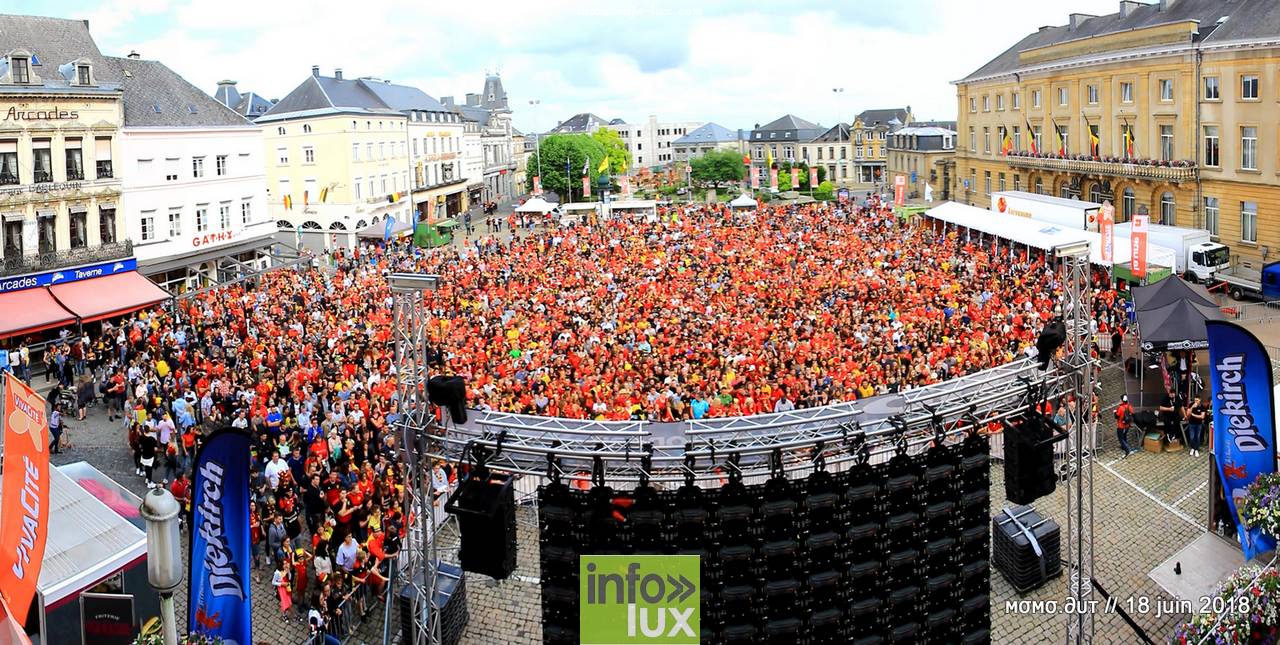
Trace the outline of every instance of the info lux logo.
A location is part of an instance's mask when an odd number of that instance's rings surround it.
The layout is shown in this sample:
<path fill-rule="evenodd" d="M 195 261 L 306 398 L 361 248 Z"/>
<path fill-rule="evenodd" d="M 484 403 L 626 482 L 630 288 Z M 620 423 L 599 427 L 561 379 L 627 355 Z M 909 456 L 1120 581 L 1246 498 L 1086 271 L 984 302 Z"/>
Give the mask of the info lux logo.
<path fill-rule="evenodd" d="M 581 555 L 580 560 L 580 642 L 584 645 L 698 645 L 700 631 L 700 562 L 698 556 L 672 555 Z"/>

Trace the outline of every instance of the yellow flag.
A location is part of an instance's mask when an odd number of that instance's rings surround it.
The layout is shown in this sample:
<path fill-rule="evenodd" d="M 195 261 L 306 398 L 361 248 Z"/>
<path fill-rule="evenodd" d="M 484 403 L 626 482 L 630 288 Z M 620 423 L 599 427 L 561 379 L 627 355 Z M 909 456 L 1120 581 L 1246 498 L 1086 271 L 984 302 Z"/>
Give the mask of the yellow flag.
<path fill-rule="evenodd" d="M 603 173 L 609 170 L 609 159 L 606 155 L 602 160 L 598 170 L 599 173 Z"/>
<path fill-rule="evenodd" d="M 771 168 L 773 164 L 773 159 L 772 154 L 770 149 L 766 154 L 766 165 L 765 163 L 766 168 Z"/>

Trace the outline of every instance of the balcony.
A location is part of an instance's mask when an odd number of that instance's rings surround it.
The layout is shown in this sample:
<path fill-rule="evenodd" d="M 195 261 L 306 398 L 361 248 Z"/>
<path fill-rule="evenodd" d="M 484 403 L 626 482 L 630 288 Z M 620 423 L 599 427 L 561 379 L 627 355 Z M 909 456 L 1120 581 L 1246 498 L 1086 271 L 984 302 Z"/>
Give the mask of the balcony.
<path fill-rule="evenodd" d="M 24 255 L 13 257 L 5 256 L 0 264 L 0 276 L 7 276 L 56 270 L 67 267 L 126 258 L 133 255 L 133 244 L 131 240 L 121 242 L 107 243 L 91 247 L 59 250 L 31 255 Z"/>
<path fill-rule="evenodd" d="M 1011 153 L 1006 159 L 1009 167 L 1097 176 L 1116 177 L 1177 183 L 1194 182 L 1198 174 L 1198 168 L 1194 162 L 1186 161 L 1162 162 L 1170 165 L 1160 165 L 1156 162 L 1145 160 L 1104 160 L 1034 157 L 1026 153 Z"/>

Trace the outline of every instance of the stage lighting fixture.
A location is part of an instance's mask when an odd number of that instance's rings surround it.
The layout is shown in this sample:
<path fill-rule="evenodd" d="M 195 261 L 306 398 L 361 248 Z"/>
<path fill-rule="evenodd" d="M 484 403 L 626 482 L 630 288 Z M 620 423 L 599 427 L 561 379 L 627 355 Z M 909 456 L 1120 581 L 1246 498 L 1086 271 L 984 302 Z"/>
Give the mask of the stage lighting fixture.
<path fill-rule="evenodd" d="M 1042 329 L 1036 341 L 1037 356 L 1041 370 L 1046 370 L 1054 355 L 1062 347 L 1066 340 L 1067 330 L 1062 317 L 1056 315 Z"/>

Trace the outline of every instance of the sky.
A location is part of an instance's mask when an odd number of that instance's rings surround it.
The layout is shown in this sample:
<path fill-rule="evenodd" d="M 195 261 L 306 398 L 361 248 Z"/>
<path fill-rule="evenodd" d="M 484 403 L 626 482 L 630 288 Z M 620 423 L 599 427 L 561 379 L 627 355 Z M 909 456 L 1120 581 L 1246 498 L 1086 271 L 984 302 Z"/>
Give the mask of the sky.
<path fill-rule="evenodd" d="M 418 87 L 434 97 L 480 93 L 486 72 L 501 74 L 517 129 L 542 132 L 579 111 L 640 123 L 655 114 L 659 121 L 712 121 L 730 128 L 750 128 L 789 113 L 827 126 L 850 121 L 863 109 L 910 106 L 917 120 L 956 118 L 955 80 L 962 78 L 1040 26 L 1065 24 L 1069 13 L 1116 13 L 1119 0 L 794 0 L 763 2 L 755 0 L 485 0 L 466 2 L 432 0 L 8 0 L 6 12 L 88 19 L 92 34 L 104 54 L 122 56 L 136 50 L 142 58 L 162 61 L 201 89 L 212 92 L 223 78 L 237 81 L 239 90 L 282 99 L 318 64 L 326 76 L 341 67 L 347 77 L 372 76 Z"/>

